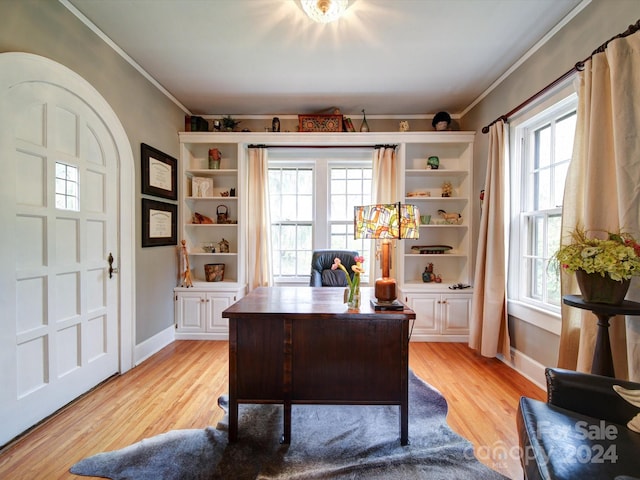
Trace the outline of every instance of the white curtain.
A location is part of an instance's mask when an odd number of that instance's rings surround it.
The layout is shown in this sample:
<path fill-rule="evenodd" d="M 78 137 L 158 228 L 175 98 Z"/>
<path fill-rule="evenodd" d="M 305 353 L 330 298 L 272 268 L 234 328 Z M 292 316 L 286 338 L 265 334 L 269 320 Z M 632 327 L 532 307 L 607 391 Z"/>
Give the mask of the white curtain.
<path fill-rule="evenodd" d="M 399 200 L 396 195 L 397 171 L 398 167 L 396 161 L 396 153 L 394 147 L 378 147 L 374 150 L 373 165 L 373 176 L 374 184 L 373 186 L 374 198 L 372 199 L 374 203 L 394 203 Z"/>
<path fill-rule="evenodd" d="M 394 147 L 389 147 L 382 146 L 374 148 L 373 163 L 373 203 L 395 203 L 399 201 L 396 194 L 397 174 L 398 166 L 396 160 L 396 152 Z M 395 276 L 394 262 L 390 261 L 390 272 L 391 277 Z M 394 248 L 395 246 L 395 241 L 391 241 Z M 392 252 L 391 259 L 395 256 Z M 376 257 L 380 256 L 376 253 Z M 377 266 L 379 268 L 379 261 Z"/>
<path fill-rule="evenodd" d="M 475 273 L 469 341 L 469 346 L 484 356 L 493 357 L 500 353 L 506 358 L 510 359 L 510 342 L 508 330 L 506 285 L 507 275 L 507 246 L 506 215 L 509 203 L 507 183 L 508 175 L 508 126 L 501 120 L 491 125 L 489 133 L 489 148 L 483 205 L 476 257 Z"/>
<path fill-rule="evenodd" d="M 248 237 L 247 254 L 248 290 L 252 291 L 259 286 L 272 286 L 271 261 L 270 224 L 269 203 L 267 148 L 249 148 L 247 207 L 248 214 L 247 219 L 247 229 Z"/>
<path fill-rule="evenodd" d="M 611 41 L 604 52 L 593 55 L 579 75 L 579 100 L 573 157 L 568 171 L 563 204 L 563 242 L 569 239 L 569 233 L 579 225 L 586 229 L 615 231 L 622 229 L 638 238 L 640 228 L 640 33 Z M 597 329 L 595 316 L 591 313 L 563 305 L 558 367 L 590 372 Z M 640 380 L 640 325 L 638 317 L 616 317 L 610 320 L 610 335 L 616 377 Z M 561 274 L 562 294 L 579 293 L 574 275 Z M 638 279 L 634 278 L 627 298 L 640 301 L 640 288 Z"/>

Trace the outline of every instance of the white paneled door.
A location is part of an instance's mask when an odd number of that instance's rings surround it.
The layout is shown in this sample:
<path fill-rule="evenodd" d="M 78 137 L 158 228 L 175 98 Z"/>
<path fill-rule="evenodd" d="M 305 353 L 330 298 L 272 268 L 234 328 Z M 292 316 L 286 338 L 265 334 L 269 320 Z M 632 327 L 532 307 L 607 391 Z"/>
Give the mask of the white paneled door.
<path fill-rule="evenodd" d="M 52 82 L 27 81 L 15 83 L 9 90 L 0 93 L 0 178 L 2 235 L 0 241 L 2 311 L 0 341 L 0 415 L 1 445 L 119 370 L 119 343 L 118 276 L 109 272 L 109 256 L 113 256 L 113 267 L 118 268 L 118 151 L 112 135 L 97 112 L 75 93 Z"/>

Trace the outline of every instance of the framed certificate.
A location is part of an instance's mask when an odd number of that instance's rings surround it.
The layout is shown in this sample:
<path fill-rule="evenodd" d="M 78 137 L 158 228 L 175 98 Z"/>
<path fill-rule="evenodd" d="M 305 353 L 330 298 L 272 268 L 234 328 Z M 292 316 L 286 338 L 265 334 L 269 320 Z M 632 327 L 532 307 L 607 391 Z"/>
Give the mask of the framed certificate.
<path fill-rule="evenodd" d="M 142 142 L 141 147 L 141 164 L 142 180 L 141 193 L 169 199 L 173 200 L 177 200 L 177 160 L 170 156 Z"/>
<path fill-rule="evenodd" d="M 142 201 L 142 247 L 148 247 L 172 245 L 177 245 L 177 205 L 143 198 Z"/>

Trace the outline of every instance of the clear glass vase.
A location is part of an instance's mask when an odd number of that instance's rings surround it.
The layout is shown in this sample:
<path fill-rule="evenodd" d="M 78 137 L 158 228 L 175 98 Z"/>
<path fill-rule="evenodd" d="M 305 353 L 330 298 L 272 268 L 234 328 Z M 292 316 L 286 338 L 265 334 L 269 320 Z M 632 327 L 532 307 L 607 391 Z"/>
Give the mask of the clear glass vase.
<path fill-rule="evenodd" d="M 361 302 L 361 295 L 359 286 L 352 289 L 347 288 L 347 305 L 349 309 L 359 309 Z"/>

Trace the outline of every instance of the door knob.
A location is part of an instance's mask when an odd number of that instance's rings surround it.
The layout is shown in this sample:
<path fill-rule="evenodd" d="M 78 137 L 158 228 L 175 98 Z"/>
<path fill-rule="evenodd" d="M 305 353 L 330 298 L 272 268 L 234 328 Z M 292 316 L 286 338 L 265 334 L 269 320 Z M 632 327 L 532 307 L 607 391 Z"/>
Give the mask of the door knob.
<path fill-rule="evenodd" d="M 111 252 L 110 251 L 108 258 L 109 268 L 108 273 L 109 271 L 109 278 L 112 278 L 114 273 L 119 273 L 119 269 L 113 267 L 114 258 Z"/>

